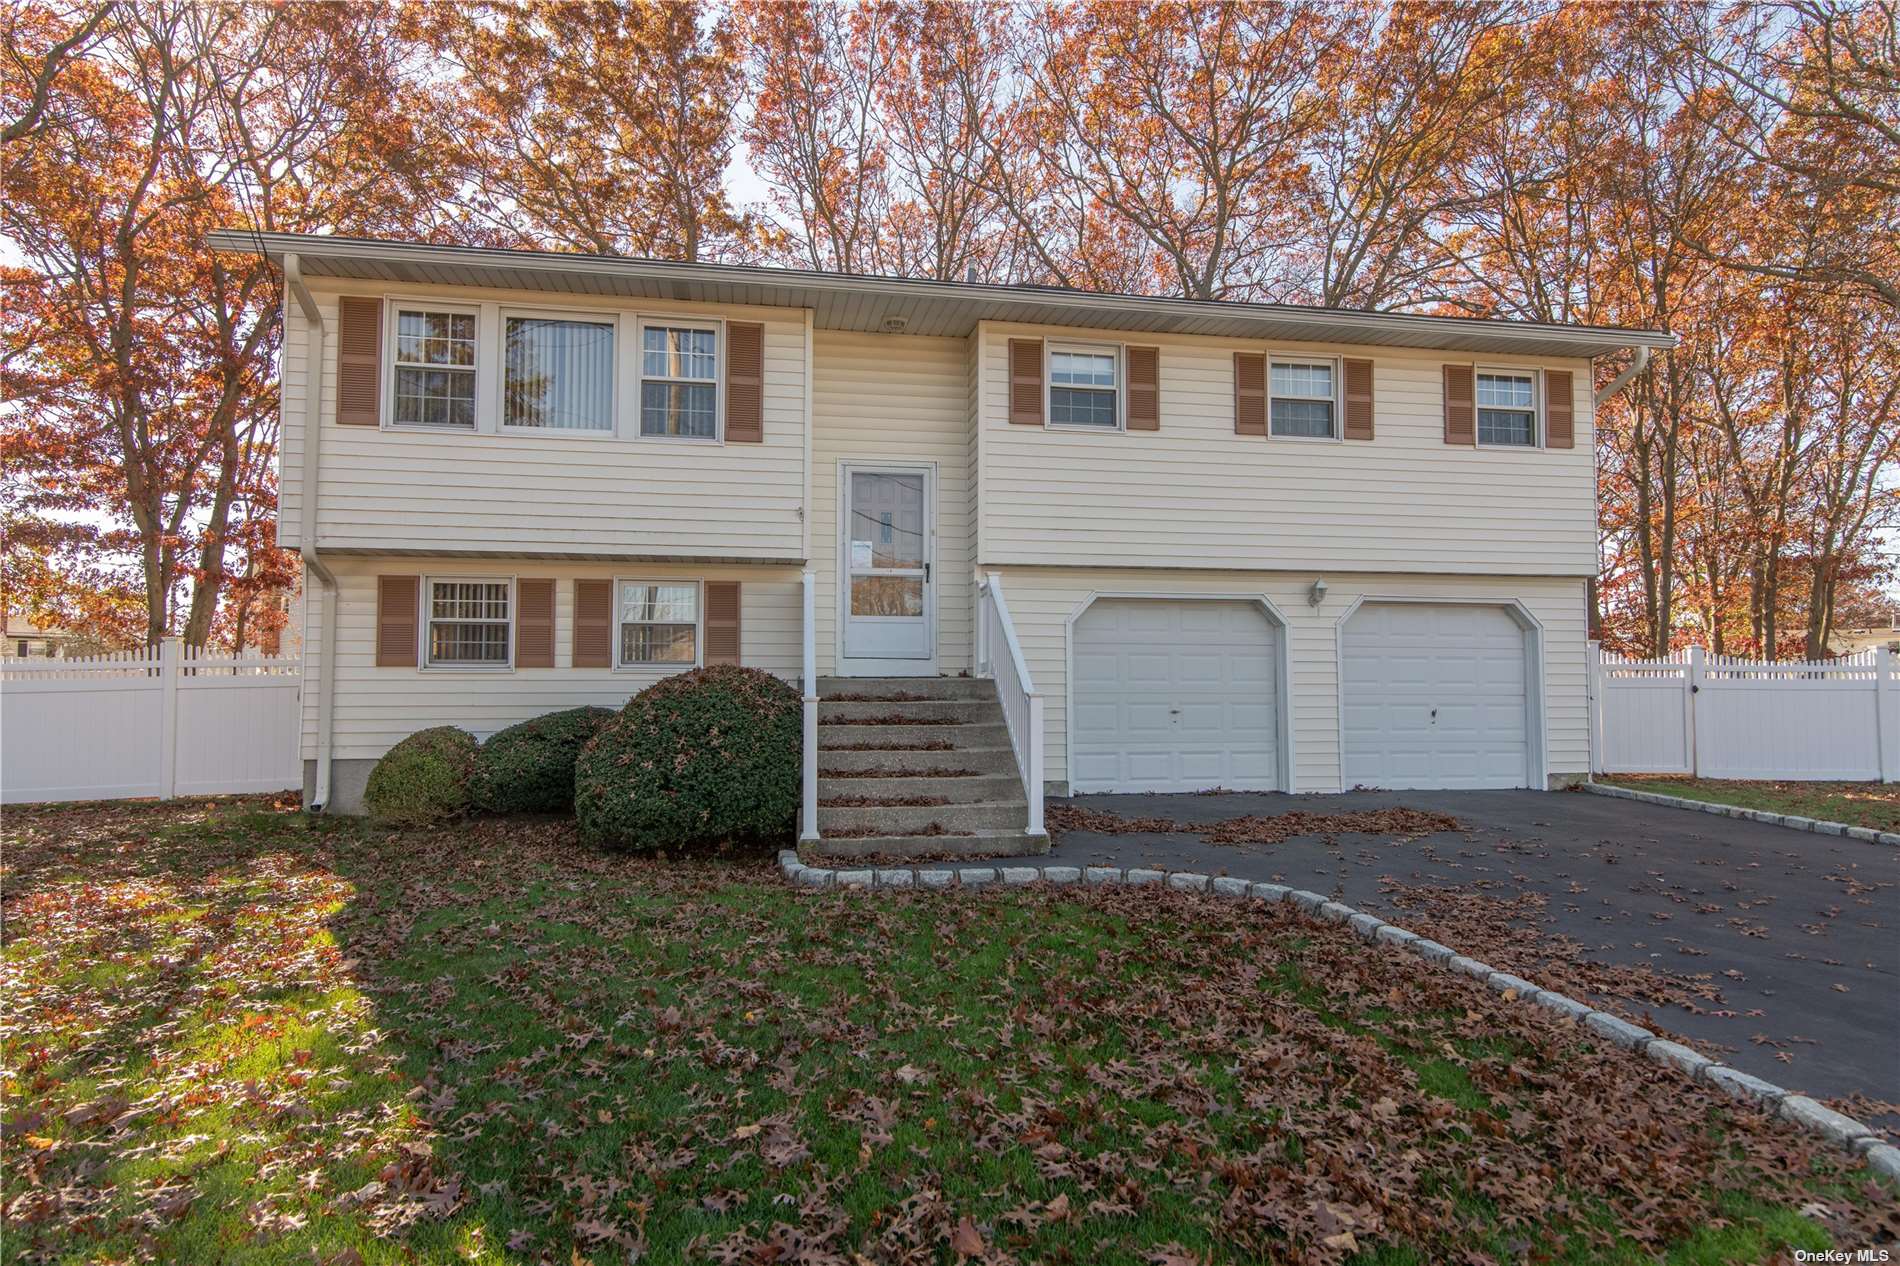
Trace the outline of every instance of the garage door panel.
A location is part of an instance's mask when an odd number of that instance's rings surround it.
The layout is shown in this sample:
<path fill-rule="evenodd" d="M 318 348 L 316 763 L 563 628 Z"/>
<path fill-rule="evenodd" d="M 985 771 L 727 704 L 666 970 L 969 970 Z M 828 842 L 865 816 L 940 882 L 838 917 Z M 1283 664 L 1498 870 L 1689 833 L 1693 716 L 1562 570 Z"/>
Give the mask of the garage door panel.
<path fill-rule="evenodd" d="M 1072 781 L 1078 791 L 1185 791 L 1214 786 L 1274 788 L 1279 782 L 1279 632 L 1255 603 L 1221 600 L 1107 599 L 1093 604 L 1074 628 L 1075 696 L 1071 733 Z"/>
<path fill-rule="evenodd" d="M 1504 608 L 1474 604 L 1366 603 L 1349 619 L 1342 641 L 1342 753 L 1345 784 L 1403 788 L 1522 787 L 1530 782 L 1525 632 Z"/>

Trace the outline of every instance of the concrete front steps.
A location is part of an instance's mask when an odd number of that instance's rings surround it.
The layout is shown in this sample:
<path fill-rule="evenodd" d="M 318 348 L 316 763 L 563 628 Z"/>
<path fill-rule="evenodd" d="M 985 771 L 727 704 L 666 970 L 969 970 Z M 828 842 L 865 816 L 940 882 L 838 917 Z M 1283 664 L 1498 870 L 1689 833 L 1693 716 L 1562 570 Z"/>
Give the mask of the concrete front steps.
<path fill-rule="evenodd" d="M 819 679 L 819 842 L 803 846 L 807 855 L 830 858 L 903 858 L 1007 856 L 1048 851 L 1047 837 L 1026 835 L 1027 803 L 993 682 L 969 678 L 829 678 Z M 940 801 L 932 804 L 876 803 L 919 799 Z"/>

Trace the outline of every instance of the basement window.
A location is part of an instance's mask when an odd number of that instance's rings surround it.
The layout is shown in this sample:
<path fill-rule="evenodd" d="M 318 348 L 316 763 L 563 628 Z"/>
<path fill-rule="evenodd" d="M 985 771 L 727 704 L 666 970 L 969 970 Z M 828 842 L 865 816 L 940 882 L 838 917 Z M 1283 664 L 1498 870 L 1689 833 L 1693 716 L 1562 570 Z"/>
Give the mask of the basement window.
<path fill-rule="evenodd" d="M 511 667 L 511 582 L 505 579 L 471 578 L 430 579 L 428 586 L 427 628 L 425 633 L 426 661 L 430 667 Z"/>
<path fill-rule="evenodd" d="M 619 585 L 619 665 L 625 667 L 651 665 L 695 665 L 698 655 L 699 584 L 693 581 L 677 582 L 622 581 Z"/>

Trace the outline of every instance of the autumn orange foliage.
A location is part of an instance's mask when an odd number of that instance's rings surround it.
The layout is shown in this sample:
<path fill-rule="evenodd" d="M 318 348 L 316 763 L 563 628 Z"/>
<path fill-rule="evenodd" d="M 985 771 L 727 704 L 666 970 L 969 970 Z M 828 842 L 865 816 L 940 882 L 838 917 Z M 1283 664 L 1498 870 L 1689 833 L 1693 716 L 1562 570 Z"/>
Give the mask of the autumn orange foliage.
<path fill-rule="evenodd" d="M 1900 68 L 1895 67 L 1895 0 L 1782 0 L 1769 4 L 1101 2 L 624 3 L 494 0 L 446 7 L 93 5 L 34 0 L 8 11 L 0 76 L 6 150 L 5 460 L 8 601 L 62 621 L 91 621 L 137 635 L 255 638 L 291 568 L 273 545 L 278 285 L 263 266 L 206 253 L 203 231 L 229 223 L 918 276 L 1662 328 L 1681 335 L 1599 418 L 1600 628 L 1610 646 L 1639 651 L 1695 640 L 1726 652 L 1823 654 L 1843 606 L 1865 607 L 1892 578 L 1900 516 Z"/>

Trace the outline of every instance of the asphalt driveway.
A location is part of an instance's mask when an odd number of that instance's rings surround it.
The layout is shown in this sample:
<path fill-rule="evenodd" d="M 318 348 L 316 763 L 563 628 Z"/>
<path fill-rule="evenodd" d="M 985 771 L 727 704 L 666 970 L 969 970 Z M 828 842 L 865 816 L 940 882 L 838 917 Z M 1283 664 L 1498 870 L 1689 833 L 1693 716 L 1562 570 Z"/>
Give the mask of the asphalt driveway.
<path fill-rule="evenodd" d="M 1318 814 L 1402 806 L 1452 815 L 1463 829 L 1406 840 L 1364 835 L 1295 838 L 1273 845 L 1217 845 L 1191 834 L 1107 834 L 1083 830 L 1066 831 L 1044 863 L 1154 866 L 1309 887 L 1406 925 L 1405 888 L 1447 889 L 1460 900 L 1465 923 L 1493 907 L 1499 919 L 1574 940 L 1584 960 L 1699 979 L 1699 988 L 1720 995 L 1673 1002 L 1623 1000 L 1627 1009 L 1725 1053 L 1725 1062 L 1785 1086 L 1819 1096 L 1900 1100 L 1900 849 L 1585 793 L 1491 792 L 1370 792 L 1301 796 L 1273 794 L 1095 795 L 1051 802 L 1188 824 L 1300 810 Z M 1900 1126 L 1895 1110 L 1861 1104 L 1862 1118 Z M 1473 892 L 1495 900 L 1494 907 L 1467 896 Z"/>

